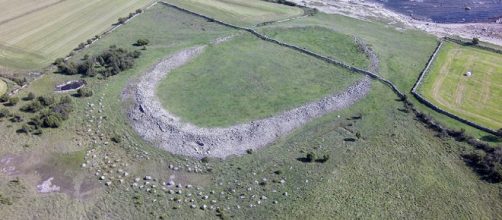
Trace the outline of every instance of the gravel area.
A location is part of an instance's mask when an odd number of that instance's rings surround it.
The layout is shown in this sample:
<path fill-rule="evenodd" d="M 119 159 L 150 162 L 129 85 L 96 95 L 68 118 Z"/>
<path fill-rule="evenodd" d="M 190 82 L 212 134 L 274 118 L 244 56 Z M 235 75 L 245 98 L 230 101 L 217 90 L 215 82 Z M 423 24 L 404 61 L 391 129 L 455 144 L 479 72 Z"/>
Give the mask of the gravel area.
<path fill-rule="evenodd" d="M 248 149 L 256 149 L 267 146 L 279 138 L 288 134 L 308 122 L 327 114 L 350 106 L 362 98 L 369 92 L 371 85 L 371 80 L 366 76 L 361 80 L 352 85 L 343 92 L 333 94 L 314 102 L 308 103 L 300 107 L 280 113 L 272 117 L 223 128 L 203 128 L 184 121 L 163 108 L 155 93 L 157 84 L 173 70 L 185 64 L 203 52 L 205 46 L 199 46 L 183 50 L 161 61 L 143 75 L 136 81 L 131 83 L 123 92 L 124 101 L 131 103 L 127 113 L 134 129 L 139 133 L 141 137 L 155 145 L 172 153 L 199 158 L 208 157 L 224 158 L 228 156 L 245 154 Z M 378 59 L 369 48 L 363 47 L 372 62 L 369 68 L 371 72 L 378 72 Z"/>

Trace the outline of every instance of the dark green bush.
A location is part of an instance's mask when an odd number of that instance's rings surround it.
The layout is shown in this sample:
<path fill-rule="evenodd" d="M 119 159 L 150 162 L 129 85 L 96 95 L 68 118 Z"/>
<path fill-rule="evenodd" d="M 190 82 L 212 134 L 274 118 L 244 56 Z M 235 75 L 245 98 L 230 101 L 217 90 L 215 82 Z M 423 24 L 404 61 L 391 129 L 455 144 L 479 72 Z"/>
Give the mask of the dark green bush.
<path fill-rule="evenodd" d="M 19 98 L 17 97 L 10 97 L 8 100 L 8 105 L 13 106 L 17 105 L 18 101 L 19 103 Z"/>
<path fill-rule="evenodd" d="M 93 91 L 90 89 L 86 87 L 79 89 L 77 91 L 78 96 L 81 97 L 89 97 L 93 95 Z"/>
<path fill-rule="evenodd" d="M 1 108 L 3 109 L 0 109 L 0 118 L 8 117 L 10 114 L 9 110 L 5 108 Z"/>

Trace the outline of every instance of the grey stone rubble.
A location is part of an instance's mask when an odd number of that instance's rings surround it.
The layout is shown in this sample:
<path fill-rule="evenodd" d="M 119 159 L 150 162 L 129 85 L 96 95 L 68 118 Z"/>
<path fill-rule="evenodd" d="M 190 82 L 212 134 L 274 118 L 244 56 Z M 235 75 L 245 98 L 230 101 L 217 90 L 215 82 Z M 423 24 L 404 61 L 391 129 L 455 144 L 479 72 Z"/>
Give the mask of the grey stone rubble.
<path fill-rule="evenodd" d="M 169 74 L 169 72 L 185 64 L 203 52 L 205 46 L 198 46 L 183 50 L 161 61 L 136 81 L 131 83 L 123 92 L 122 98 L 127 102 L 132 101 L 132 105 L 128 108 L 128 116 L 134 129 L 147 141 L 172 153 L 201 158 L 206 156 L 224 158 L 231 155 L 244 155 L 248 149 L 257 149 L 269 145 L 278 138 L 288 134 L 295 129 L 312 120 L 331 112 L 346 108 L 365 96 L 370 91 L 371 78 L 366 77 L 348 88 L 344 92 L 333 94 L 322 99 L 282 113 L 272 117 L 223 128 L 203 128 L 184 121 L 163 108 L 155 93 L 158 82 Z M 370 72 L 378 72 L 378 60 L 372 51 L 364 45 L 364 49 L 371 61 Z"/>

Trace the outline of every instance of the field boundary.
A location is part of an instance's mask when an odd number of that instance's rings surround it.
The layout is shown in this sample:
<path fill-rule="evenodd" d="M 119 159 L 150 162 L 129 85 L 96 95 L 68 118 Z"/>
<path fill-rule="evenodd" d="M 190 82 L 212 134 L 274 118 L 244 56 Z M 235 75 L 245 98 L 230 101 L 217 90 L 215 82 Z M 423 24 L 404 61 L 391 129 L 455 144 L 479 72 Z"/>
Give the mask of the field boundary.
<path fill-rule="evenodd" d="M 290 48 L 306 55 L 308 55 L 324 61 L 342 67 L 351 71 L 369 76 L 371 78 L 379 81 L 385 85 L 391 88 L 394 93 L 402 100 L 409 104 L 406 94 L 400 91 L 396 85 L 390 81 L 372 72 L 355 67 L 338 60 L 331 58 L 297 46 L 276 40 L 258 32 L 252 28 L 242 27 L 225 22 L 178 6 L 162 1 L 158 1 L 165 5 L 185 12 L 231 28 L 248 32 L 263 40 L 282 46 Z M 493 130 L 458 116 L 439 107 L 433 104 L 416 92 L 416 89 L 420 86 L 441 48 L 444 40 L 449 40 L 453 42 L 457 42 L 459 41 L 465 44 L 467 42 L 458 40 L 454 40 L 450 38 L 442 38 L 439 42 L 434 52 L 429 59 L 424 69 L 421 73 L 411 92 L 418 101 L 439 113 L 465 124 L 480 130 L 497 136 L 497 132 Z M 488 49 L 498 53 L 502 51 L 492 48 Z M 486 48 L 483 46 L 475 45 L 480 48 Z"/>
<path fill-rule="evenodd" d="M 417 100 L 431 109 L 437 112 L 467 125 L 488 133 L 495 135 L 498 135 L 497 131 L 481 125 L 472 121 L 465 119 L 438 106 L 434 104 L 421 95 L 417 90 L 422 84 L 424 79 L 429 72 L 433 63 L 435 62 L 437 55 L 441 50 L 445 41 L 450 41 L 456 43 L 461 42 L 460 45 L 468 43 L 457 39 L 448 38 L 444 37 L 446 38 L 441 39 L 438 44 L 434 52 L 429 59 L 426 66 L 422 71 L 419 76 L 419 77 L 411 91 L 413 95 Z M 502 51 L 493 48 L 492 47 L 490 51 L 499 51 L 502 55 Z M 477 45 L 475 46 L 483 50 L 486 47 Z"/>
<path fill-rule="evenodd" d="M 399 90 L 392 82 L 376 74 L 366 70 L 349 65 L 341 61 L 331 58 L 297 46 L 276 40 L 258 32 L 251 28 L 243 27 L 235 25 L 192 11 L 175 5 L 164 1 L 158 1 L 165 5 L 185 12 L 208 20 L 208 21 L 215 22 L 228 27 L 248 32 L 263 40 L 285 47 L 295 50 L 299 52 L 313 57 L 338 66 L 342 67 L 351 71 L 366 75 L 381 82 L 391 88 L 395 94 L 399 96 L 399 98 L 404 99 L 406 98 L 406 95 Z"/>

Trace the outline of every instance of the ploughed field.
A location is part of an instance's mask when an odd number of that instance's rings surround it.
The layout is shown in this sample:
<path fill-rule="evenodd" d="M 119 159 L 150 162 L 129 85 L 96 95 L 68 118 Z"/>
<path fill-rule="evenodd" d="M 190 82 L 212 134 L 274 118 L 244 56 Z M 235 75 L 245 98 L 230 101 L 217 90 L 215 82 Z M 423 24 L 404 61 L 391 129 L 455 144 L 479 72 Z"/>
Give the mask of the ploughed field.
<path fill-rule="evenodd" d="M 18 1 L 10 0 L 1 0 L 0 5 L 0 66 L 16 69 L 34 69 L 44 67 L 56 58 L 66 55 L 80 43 L 101 33 L 111 26 L 120 17 L 126 17 L 129 13 L 154 2 L 150 0 L 88 0 L 84 1 L 76 0 L 51 0 L 47 1 L 25 0 Z"/>
<path fill-rule="evenodd" d="M 166 109 L 185 120 L 201 126 L 228 126 L 268 117 L 329 95 L 336 92 L 342 92 L 362 76 L 284 47 L 263 41 L 249 34 L 242 34 L 224 43 L 210 47 L 201 55 L 189 64 L 174 71 L 161 82 L 157 92 Z M 333 34 L 347 40 L 345 47 L 355 47 L 351 37 L 333 32 Z M 363 63 L 367 61 L 364 54 L 358 51 L 351 51 L 352 56 L 361 58 Z"/>
<path fill-rule="evenodd" d="M 427 76 L 421 91 L 429 100 L 440 107 L 466 119 L 470 120 L 493 129 L 497 129 L 502 128 L 502 93 L 502 55 L 476 48 L 458 45 L 454 43 L 448 42 L 444 46 L 436 59 L 433 67 Z"/>

